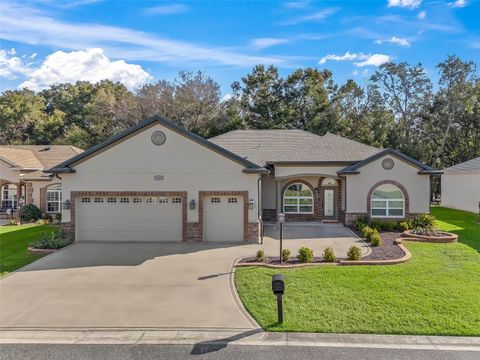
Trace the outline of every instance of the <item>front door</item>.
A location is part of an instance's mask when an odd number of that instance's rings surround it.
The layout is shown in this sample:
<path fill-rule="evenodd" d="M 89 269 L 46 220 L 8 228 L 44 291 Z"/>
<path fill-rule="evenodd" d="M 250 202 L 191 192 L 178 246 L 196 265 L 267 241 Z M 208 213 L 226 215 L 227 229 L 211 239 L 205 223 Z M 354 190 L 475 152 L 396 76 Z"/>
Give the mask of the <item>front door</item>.
<path fill-rule="evenodd" d="M 324 217 L 327 218 L 333 218 L 335 217 L 335 213 L 334 194 L 335 190 L 333 189 L 324 189 Z"/>

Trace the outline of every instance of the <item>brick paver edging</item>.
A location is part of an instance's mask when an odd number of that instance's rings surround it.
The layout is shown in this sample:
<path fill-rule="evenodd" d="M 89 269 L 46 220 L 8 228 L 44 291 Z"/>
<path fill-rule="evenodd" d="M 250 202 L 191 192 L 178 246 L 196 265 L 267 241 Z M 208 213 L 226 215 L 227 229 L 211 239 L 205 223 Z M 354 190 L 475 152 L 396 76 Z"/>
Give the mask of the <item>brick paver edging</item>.
<path fill-rule="evenodd" d="M 457 242 L 458 240 L 458 235 L 451 233 L 441 231 L 443 232 L 441 233 L 446 235 L 438 236 L 434 236 L 420 235 L 412 233 L 412 230 L 407 230 L 403 232 L 402 236 L 408 237 L 410 241 L 426 242 L 433 243 L 448 243 Z"/>

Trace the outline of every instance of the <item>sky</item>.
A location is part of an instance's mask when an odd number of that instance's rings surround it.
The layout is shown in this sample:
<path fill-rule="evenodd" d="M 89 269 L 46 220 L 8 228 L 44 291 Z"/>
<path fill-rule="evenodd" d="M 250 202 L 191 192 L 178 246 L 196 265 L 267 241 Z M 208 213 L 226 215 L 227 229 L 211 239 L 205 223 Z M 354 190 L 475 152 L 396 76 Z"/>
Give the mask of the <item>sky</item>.
<path fill-rule="evenodd" d="M 283 77 L 299 67 L 329 68 L 333 73 L 335 80 L 340 83 L 352 78 L 363 86 L 378 66 L 389 61 L 414 64 L 422 63 L 432 80 L 438 79 L 436 65 L 454 53 L 464 60 L 478 61 L 480 57 L 480 0 L 456 0 L 444 1 L 430 0 L 320 1 L 190 1 L 167 2 L 159 1 L 46 0 L 0 1 L 0 91 L 27 88 L 37 91 L 57 83 L 85 80 L 95 82 L 105 79 L 121 82 L 133 90 L 148 82 L 154 82 L 160 79 L 174 80 L 179 71 L 203 71 L 219 83 L 223 96 L 229 96 L 232 82 L 240 80 L 257 64 L 276 65 Z"/>

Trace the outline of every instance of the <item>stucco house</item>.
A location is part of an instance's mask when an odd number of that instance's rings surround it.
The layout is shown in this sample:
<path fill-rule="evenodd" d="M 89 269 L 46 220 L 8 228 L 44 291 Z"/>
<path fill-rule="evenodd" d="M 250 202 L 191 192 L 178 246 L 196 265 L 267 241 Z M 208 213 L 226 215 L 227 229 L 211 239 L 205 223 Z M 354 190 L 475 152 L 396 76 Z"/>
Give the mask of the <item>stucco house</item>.
<path fill-rule="evenodd" d="M 51 174 L 43 171 L 84 151 L 73 146 L 61 145 L 0 145 L 0 213 L 3 217 L 7 217 L 7 211 L 9 217 L 18 217 L 18 208 L 21 203 L 25 205 L 30 204 L 34 204 L 42 210 L 42 213 L 54 215 L 61 212 L 62 198 L 61 179 L 55 177 Z"/>
<path fill-rule="evenodd" d="M 261 221 L 276 221 L 276 213 L 285 212 L 287 221 L 334 221 L 350 223 L 360 214 L 382 219 L 400 219 L 429 211 L 430 175 L 439 172 L 392 149 L 378 149 L 332 134 L 321 136 L 298 130 L 236 130 L 207 140 L 181 128 L 167 120 L 154 116 L 94 147 L 52 168 L 48 171 L 61 177 L 63 194 L 62 225 L 76 240 L 101 241 L 209 241 L 230 242 L 257 241 Z"/>
<path fill-rule="evenodd" d="M 443 170 L 444 174 L 441 181 L 441 200 L 442 206 L 473 212 L 478 212 L 480 203 L 480 157 L 452 166 Z"/>

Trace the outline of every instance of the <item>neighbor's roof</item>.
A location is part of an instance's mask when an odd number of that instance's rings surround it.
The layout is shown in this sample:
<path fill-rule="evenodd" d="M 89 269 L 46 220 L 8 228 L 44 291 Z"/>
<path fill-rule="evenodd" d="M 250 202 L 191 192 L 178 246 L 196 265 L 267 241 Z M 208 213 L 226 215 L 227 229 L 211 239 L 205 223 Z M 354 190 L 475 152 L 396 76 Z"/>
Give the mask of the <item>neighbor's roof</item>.
<path fill-rule="evenodd" d="M 445 169 L 444 170 L 445 173 L 463 173 L 468 172 L 479 173 L 480 171 L 480 157 L 461 163 Z"/>
<path fill-rule="evenodd" d="M 57 164 L 82 152 L 84 150 L 68 145 L 0 145 L 0 159 L 15 167 L 26 170 L 40 170 L 52 167 Z"/>
<path fill-rule="evenodd" d="M 331 133 L 321 136 L 301 130 L 236 130 L 208 139 L 212 142 L 230 151 L 255 163 L 263 166 L 270 163 L 286 163 L 291 162 L 308 163 L 317 162 L 321 163 L 336 162 L 348 163 L 357 162 L 372 156 L 382 150 Z"/>

